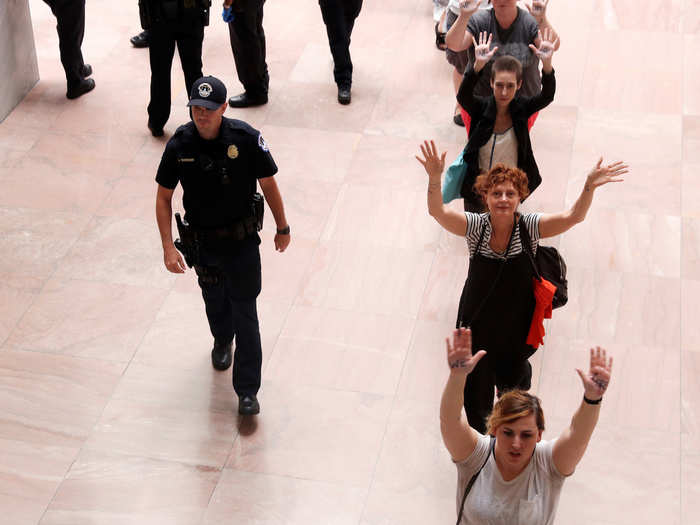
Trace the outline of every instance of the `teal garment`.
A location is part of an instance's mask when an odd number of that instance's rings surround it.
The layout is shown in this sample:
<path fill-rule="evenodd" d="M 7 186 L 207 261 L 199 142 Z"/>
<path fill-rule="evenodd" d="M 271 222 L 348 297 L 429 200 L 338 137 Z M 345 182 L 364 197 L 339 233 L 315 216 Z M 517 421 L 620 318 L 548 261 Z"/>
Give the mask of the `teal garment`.
<path fill-rule="evenodd" d="M 459 155 L 455 160 L 446 170 L 442 188 L 442 193 L 443 203 L 447 204 L 453 200 L 461 197 L 461 190 L 467 170 L 467 165 L 464 159 L 463 151 Z"/>

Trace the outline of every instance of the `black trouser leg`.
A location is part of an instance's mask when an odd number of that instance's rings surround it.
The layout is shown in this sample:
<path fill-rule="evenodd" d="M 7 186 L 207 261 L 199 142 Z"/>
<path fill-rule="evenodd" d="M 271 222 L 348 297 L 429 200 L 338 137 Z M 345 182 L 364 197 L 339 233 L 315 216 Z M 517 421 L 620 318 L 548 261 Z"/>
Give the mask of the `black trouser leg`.
<path fill-rule="evenodd" d="M 505 365 L 496 367 L 496 385 L 500 396 L 501 394 L 514 389 L 529 390 L 531 386 L 532 368 L 528 360 L 510 360 L 504 361 Z"/>
<path fill-rule="evenodd" d="M 234 391 L 240 396 L 257 393 L 260 387 L 261 379 L 262 353 L 256 305 L 256 299 L 250 300 L 232 300 L 233 323 L 235 334 L 235 347 L 232 378 Z"/>
<path fill-rule="evenodd" d="M 204 32 L 204 26 L 193 28 L 191 33 L 185 33 L 177 35 L 177 47 L 184 75 L 188 99 L 194 82 L 203 76 L 202 71 L 202 47 Z"/>
<path fill-rule="evenodd" d="M 235 333 L 233 319 L 232 307 L 227 284 L 223 274 L 216 267 L 210 266 L 206 266 L 202 272 L 197 267 L 198 281 L 201 290 L 205 305 L 205 309 L 211 332 L 215 340 L 221 343 L 226 344 L 232 341 Z"/>
<path fill-rule="evenodd" d="M 267 95 L 269 80 L 267 65 L 265 61 L 266 51 L 265 36 L 263 28 L 263 6 L 266 0 L 237 0 L 233 5 L 235 18 L 229 25 L 230 40 L 238 77 L 248 94 L 255 96 Z"/>
<path fill-rule="evenodd" d="M 353 68 L 349 49 L 354 22 L 360 11 L 362 4 L 362 0 L 319 0 L 323 19 L 326 26 L 330 49 L 334 62 L 334 80 L 340 86 L 348 87 L 351 85 Z"/>
<path fill-rule="evenodd" d="M 482 434 L 486 434 L 486 421 L 492 410 L 494 394 L 495 380 L 492 368 L 487 355 L 482 358 L 474 369 L 467 377 L 464 392 L 464 403 L 466 415 L 470 426 Z"/>
<path fill-rule="evenodd" d="M 150 101 L 148 106 L 149 124 L 153 129 L 162 129 L 168 120 L 171 107 L 171 68 L 176 44 L 174 36 L 165 24 L 153 24 L 150 33 L 149 53 L 151 72 L 150 95 Z"/>
<path fill-rule="evenodd" d="M 69 90 L 77 86 L 82 80 L 81 70 L 84 64 L 81 47 L 83 41 L 85 26 L 85 0 L 44 0 L 51 8 L 57 19 L 57 29 L 61 61 L 64 69 Z"/>

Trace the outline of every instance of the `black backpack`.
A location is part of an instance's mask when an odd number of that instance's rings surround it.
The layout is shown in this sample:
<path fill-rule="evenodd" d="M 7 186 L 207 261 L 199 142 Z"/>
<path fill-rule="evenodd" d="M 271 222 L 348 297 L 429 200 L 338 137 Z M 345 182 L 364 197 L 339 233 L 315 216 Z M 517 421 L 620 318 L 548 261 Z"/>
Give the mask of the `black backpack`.
<path fill-rule="evenodd" d="M 568 300 L 568 282 L 566 278 L 567 269 L 566 264 L 563 258 L 556 248 L 548 246 L 539 246 L 535 256 L 533 257 L 530 237 L 526 227 L 521 217 L 519 224 L 521 242 L 523 249 L 527 254 L 531 262 L 535 276 L 539 281 L 543 278 L 550 282 L 556 286 L 556 291 L 552 301 L 552 308 L 558 308 L 566 304 Z"/>

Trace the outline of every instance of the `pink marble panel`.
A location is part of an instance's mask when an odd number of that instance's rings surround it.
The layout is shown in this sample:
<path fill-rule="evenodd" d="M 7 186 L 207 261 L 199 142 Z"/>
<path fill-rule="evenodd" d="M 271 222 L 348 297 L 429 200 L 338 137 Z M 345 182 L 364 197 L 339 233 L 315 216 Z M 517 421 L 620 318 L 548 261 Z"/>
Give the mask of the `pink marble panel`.
<path fill-rule="evenodd" d="M 293 302 L 300 292 L 305 283 L 305 277 L 309 271 L 318 248 L 318 243 L 303 237 L 297 237 L 293 230 L 289 247 L 283 252 L 276 252 L 274 248 L 274 233 L 263 230 L 261 234 L 262 243 L 260 247 L 263 274 L 261 299 L 287 303 Z"/>
<path fill-rule="evenodd" d="M 700 172 L 700 163 L 694 164 L 684 163 L 682 170 L 681 189 L 682 187 L 681 197 L 682 215 L 685 217 L 700 218 L 700 181 L 697 176 Z"/>
<path fill-rule="evenodd" d="M 633 0 L 595 0 L 593 4 L 594 15 L 593 19 L 596 27 L 611 31 L 627 30 L 652 32 L 675 33 L 680 32 L 682 5 L 685 0 L 652 0 L 641 4 Z"/>
<path fill-rule="evenodd" d="M 683 116 L 683 161 L 687 163 L 692 163 L 696 164 L 700 163 L 700 117 L 696 116 Z"/>
<path fill-rule="evenodd" d="M 306 274 L 301 292 L 298 297 L 296 304 L 356 311 L 413 317 L 417 315 L 422 294 L 434 255 L 428 252 L 344 242 L 327 242 L 319 245 Z"/>
<path fill-rule="evenodd" d="M 123 364 L 28 352 L 6 351 L 0 352 L 0 421 L 0 438 L 42 445 L 80 447 L 104 409 L 124 368 Z"/>
<path fill-rule="evenodd" d="M 687 34 L 696 34 L 700 33 L 700 1 L 696 0 L 683 0 L 682 11 L 681 24 L 683 32 Z"/>
<path fill-rule="evenodd" d="M 236 521 L 242 523 L 274 524 L 283 522 L 287 524 L 330 523 L 341 525 L 349 525 L 358 523 L 366 494 L 366 489 L 292 477 L 261 474 L 225 469 L 210 502 L 203 524 L 229 524 L 234 516 Z"/>
<path fill-rule="evenodd" d="M 107 525 L 148 523 L 158 525 L 185 525 L 199 522 L 202 518 L 221 473 L 219 469 L 198 465 L 191 465 L 112 453 L 84 450 L 72 467 L 66 479 L 61 485 L 41 521 L 41 525 L 68 525 L 98 523 Z"/>
<path fill-rule="evenodd" d="M 681 469 L 681 513 L 683 525 L 690 525 L 696 521 L 700 507 L 700 455 L 694 454 L 685 454 L 682 456 Z"/>
<path fill-rule="evenodd" d="M 683 348 L 696 351 L 700 349 L 700 325 L 697 321 L 697 312 L 700 311 L 700 281 L 697 280 L 683 279 L 681 283 L 680 325 L 681 329 L 681 343 Z"/>
<path fill-rule="evenodd" d="M 58 132 L 47 132 L 43 137 L 39 139 L 32 150 L 34 154 L 52 158 L 62 156 L 73 158 L 86 157 L 99 160 L 106 164 L 113 163 L 126 163 L 132 161 L 135 154 L 146 139 L 146 135 L 127 135 L 118 133 L 107 135 L 84 134 L 80 135 L 71 135 Z"/>
<path fill-rule="evenodd" d="M 700 220 L 693 218 L 683 218 L 682 227 L 682 278 L 700 280 Z"/>
<path fill-rule="evenodd" d="M 97 215 L 104 216 L 139 219 L 143 221 L 155 221 L 155 198 L 157 187 L 153 177 L 147 176 L 140 169 L 136 170 L 132 168 L 125 173 L 126 176 L 119 179 L 114 183 L 96 211 Z M 173 201 L 173 212 L 179 211 L 181 199 L 181 191 L 179 186 Z"/>
<path fill-rule="evenodd" d="M 683 350 L 681 354 L 681 429 L 682 433 L 681 438 L 683 451 L 687 453 L 691 453 L 695 454 L 700 452 L 700 385 L 697 380 L 700 369 L 700 351 L 696 350 Z"/>
<path fill-rule="evenodd" d="M 166 294 L 164 290 L 76 280 L 65 281 L 54 279 L 48 281 L 6 342 L 7 347 L 11 348 L 125 362 L 129 361 L 161 306 Z"/>
<path fill-rule="evenodd" d="M 162 246 L 155 222 L 127 218 L 95 217 L 90 223 L 64 259 L 57 273 L 62 278 L 78 278 L 138 286 L 150 286 L 158 288 L 170 289 L 175 275 L 168 272 L 163 263 Z"/>
<path fill-rule="evenodd" d="M 700 115 L 700 65 L 695 58 L 700 52 L 700 34 L 684 35 L 683 48 L 684 65 L 683 70 L 684 74 L 683 81 L 683 113 L 687 115 Z"/>
<path fill-rule="evenodd" d="M 419 312 L 419 319 L 430 321 L 442 321 L 454 323 L 456 319 L 458 305 L 468 272 L 468 259 L 466 255 L 457 255 L 438 253 L 433 261 Z"/>
<path fill-rule="evenodd" d="M 227 467 L 242 471 L 288 476 L 304 479 L 333 482 L 355 487 L 366 487 L 371 480 L 385 429 L 385 423 L 391 407 L 391 398 L 370 394 L 285 385 L 266 381 L 259 394 L 261 413 L 253 424 L 252 431 L 243 431 L 233 445 Z"/>
<path fill-rule="evenodd" d="M 18 208 L 0 208 L 0 253 L 4 254 L 0 259 L 0 273 L 20 275 L 43 279 L 52 274 L 59 262 L 71 248 L 82 231 L 88 223 L 89 217 L 85 215 L 65 212 L 56 212 L 49 214 L 43 211 Z"/>
<path fill-rule="evenodd" d="M 44 282 L 40 279 L 28 276 L 21 276 L 9 274 L 0 275 L 0 344 L 4 343 L 6 339 L 19 321 L 40 293 Z"/>

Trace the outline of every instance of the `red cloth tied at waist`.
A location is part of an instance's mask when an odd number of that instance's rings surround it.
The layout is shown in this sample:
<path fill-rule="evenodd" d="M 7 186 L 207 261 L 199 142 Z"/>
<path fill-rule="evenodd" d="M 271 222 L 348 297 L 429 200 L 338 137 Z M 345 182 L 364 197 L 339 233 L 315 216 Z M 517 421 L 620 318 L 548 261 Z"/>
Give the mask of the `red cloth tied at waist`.
<path fill-rule="evenodd" d="M 545 333 L 543 322 L 545 318 L 550 320 L 552 316 L 552 300 L 556 291 L 556 286 L 550 282 L 543 278 L 539 280 L 533 276 L 533 291 L 535 299 L 535 306 L 529 332 L 527 338 L 526 343 L 536 349 L 543 344 Z"/>

